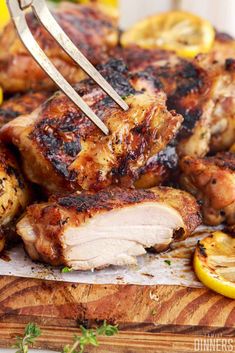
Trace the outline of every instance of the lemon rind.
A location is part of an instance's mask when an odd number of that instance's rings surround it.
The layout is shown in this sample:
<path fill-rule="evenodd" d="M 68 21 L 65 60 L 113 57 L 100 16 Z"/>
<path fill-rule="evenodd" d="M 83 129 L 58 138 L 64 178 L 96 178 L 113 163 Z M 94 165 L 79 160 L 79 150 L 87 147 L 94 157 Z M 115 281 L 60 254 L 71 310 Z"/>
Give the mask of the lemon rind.
<path fill-rule="evenodd" d="M 195 252 L 193 265 L 194 267 L 195 272 L 200 281 L 207 287 L 212 290 L 226 297 L 233 299 L 235 299 L 235 283 L 233 283 L 221 278 L 216 273 L 203 263 L 204 262 L 201 255 L 199 253 L 198 247 Z"/>

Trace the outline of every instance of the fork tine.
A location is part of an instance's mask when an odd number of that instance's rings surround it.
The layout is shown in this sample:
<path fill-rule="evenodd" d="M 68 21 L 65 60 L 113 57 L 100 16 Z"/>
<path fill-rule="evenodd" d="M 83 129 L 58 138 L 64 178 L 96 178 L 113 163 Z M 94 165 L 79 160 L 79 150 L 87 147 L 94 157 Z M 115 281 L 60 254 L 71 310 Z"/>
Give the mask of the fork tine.
<path fill-rule="evenodd" d="M 126 111 L 129 107 L 126 103 L 103 77 L 79 50 L 73 43 L 60 26 L 54 18 L 48 8 L 45 0 L 33 0 L 31 5 L 33 9 L 35 14 L 39 20 L 46 29 L 54 38 L 62 48 L 82 69 L 103 89 L 120 107 Z"/>
<path fill-rule="evenodd" d="M 109 131 L 107 127 L 84 101 L 73 88 L 60 73 L 51 62 L 35 40 L 29 28 L 25 18 L 24 12 L 20 8 L 17 0 L 7 0 L 9 8 L 12 14 L 12 18 L 16 27 L 18 33 L 23 43 L 37 62 L 41 67 L 59 87 L 73 102 L 95 125 L 107 135 Z"/>

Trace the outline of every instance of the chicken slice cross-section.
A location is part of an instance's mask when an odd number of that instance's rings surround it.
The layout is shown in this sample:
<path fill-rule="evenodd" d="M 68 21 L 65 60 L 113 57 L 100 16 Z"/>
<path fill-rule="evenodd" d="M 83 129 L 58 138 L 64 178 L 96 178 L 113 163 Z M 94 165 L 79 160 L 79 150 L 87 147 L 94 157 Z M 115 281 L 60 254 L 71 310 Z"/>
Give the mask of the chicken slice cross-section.
<path fill-rule="evenodd" d="M 100 70 L 104 76 L 125 100 L 129 106 L 129 110 L 125 112 L 118 107 L 105 93 L 90 80 L 82 82 L 76 86 L 77 91 L 90 106 L 95 113 L 103 120 L 111 132 L 106 136 L 83 114 L 77 108 L 64 94 L 58 92 L 30 115 L 19 117 L 4 126 L 1 131 L 2 138 L 15 144 L 21 153 L 25 172 L 31 181 L 41 185 L 51 192 L 63 192 L 67 190 L 98 190 L 114 184 L 130 187 L 139 176 L 141 169 L 152 156 L 163 150 L 175 135 L 181 126 L 182 116 L 167 110 L 166 105 L 166 97 L 163 92 L 150 89 L 146 91 L 139 90 L 139 85 L 143 86 L 145 79 L 141 77 L 133 83 L 123 62 L 118 60 L 112 60 Z"/>
<path fill-rule="evenodd" d="M 235 225 L 235 154 L 230 152 L 222 152 L 212 157 L 198 158 L 186 157 L 180 162 L 180 166 L 183 173 L 181 176 L 181 185 L 189 192 L 195 195 L 201 205 L 204 223 L 211 225 L 218 225 L 223 222 L 225 222 L 229 225 Z"/>
<path fill-rule="evenodd" d="M 33 260 L 40 260 L 49 264 L 70 266 L 78 270 L 88 270 L 96 268 L 101 268 L 111 265 L 124 265 L 136 263 L 136 257 L 145 253 L 145 248 L 155 247 L 159 250 L 166 249 L 174 239 L 179 240 L 188 236 L 200 223 L 200 217 L 198 205 L 192 196 L 183 191 L 169 188 L 156 188 L 145 190 L 128 189 L 115 187 L 115 188 L 102 190 L 97 193 L 85 192 L 62 197 L 53 197 L 48 203 L 29 205 L 25 216 L 20 220 L 17 226 L 18 233 L 23 239 L 27 252 Z"/>

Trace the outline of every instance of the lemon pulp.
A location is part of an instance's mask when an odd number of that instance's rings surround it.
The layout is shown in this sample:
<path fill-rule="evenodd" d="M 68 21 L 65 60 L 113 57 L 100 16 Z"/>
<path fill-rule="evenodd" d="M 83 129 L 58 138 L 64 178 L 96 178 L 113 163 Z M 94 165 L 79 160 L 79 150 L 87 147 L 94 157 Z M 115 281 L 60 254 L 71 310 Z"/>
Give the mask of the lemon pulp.
<path fill-rule="evenodd" d="M 125 32 L 123 34 L 121 38 L 121 44 L 125 47 L 135 45 L 148 49 L 158 48 L 175 51 L 179 55 L 185 57 L 193 57 L 199 53 L 204 53 L 209 52 L 213 45 L 215 36 L 215 32 L 211 23 L 193 14 L 182 11 L 172 11 L 155 15 L 141 21 Z"/>

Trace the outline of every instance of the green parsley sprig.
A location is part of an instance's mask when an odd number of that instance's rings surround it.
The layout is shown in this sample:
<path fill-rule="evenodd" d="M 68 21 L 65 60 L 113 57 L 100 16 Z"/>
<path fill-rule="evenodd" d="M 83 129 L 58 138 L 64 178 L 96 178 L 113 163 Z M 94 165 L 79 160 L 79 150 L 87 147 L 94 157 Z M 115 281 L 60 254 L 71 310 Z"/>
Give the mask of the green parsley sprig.
<path fill-rule="evenodd" d="M 112 336 L 118 333 L 118 327 L 116 324 L 115 326 L 107 324 L 105 320 L 103 324 L 103 325 L 95 329 L 87 329 L 82 326 L 80 326 L 81 332 L 82 332 L 82 336 L 75 335 L 73 345 L 69 345 L 65 346 L 62 352 L 63 353 L 83 353 L 86 346 L 88 345 L 97 346 L 99 345 L 98 340 L 98 336 Z"/>
<path fill-rule="evenodd" d="M 70 267 L 66 267 L 68 266 L 64 267 L 61 269 L 61 273 L 68 273 L 73 271 L 74 270 Z"/>
<path fill-rule="evenodd" d="M 171 261 L 169 260 L 164 260 L 165 263 L 169 266 L 171 266 Z"/>
<path fill-rule="evenodd" d="M 39 327 L 35 324 L 33 323 L 29 323 L 26 327 L 24 332 L 24 336 L 23 337 L 19 337 L 19 335 L 16 339 L 16 343 L 13 347 L 19 349 L 15 352 L 18 353 L 28 353 L 28 349 L 32 346 L 37 338 L 41 335 L 41 331 Z"/>
<path fill-rule="evenodd" d="M 108 325 L 105 320 L 101 326 L 94 329 L 87 329 L 81 325 L 80 327 L 82 335 L 81 336 L 75 335 L 74 340 L 72 345 L 68 345 L 63 348 L 62 353 L 83 353 L 86 346 L 90 345 L 94 346 L 98 346 L 99 344 L 98 340 L 98 336 L 112 336 L 118 333 L 118 325 Z M 18 349 L 15 353 L 28 353 L 29 347 L 31 347 L 35 341 L 41 334 L 41 330 L 37 325 L 33 323 L 29 323 L 26 327 L 24 333 L 24 337 L 16 337 L 16 343 L 13 347 Z"/>

